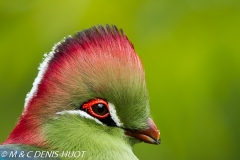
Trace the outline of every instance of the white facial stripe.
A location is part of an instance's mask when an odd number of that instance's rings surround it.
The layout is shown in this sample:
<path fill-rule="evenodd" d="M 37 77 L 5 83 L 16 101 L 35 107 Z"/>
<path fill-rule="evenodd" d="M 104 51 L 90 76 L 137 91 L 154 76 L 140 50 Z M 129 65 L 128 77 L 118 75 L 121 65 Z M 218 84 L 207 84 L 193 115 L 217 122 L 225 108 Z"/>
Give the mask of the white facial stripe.
<path fill-rule="evenodd" d="M 96 118 L 93 117 L 87 113 L 83 111 L 79 110 L 67 110 L 59 112 L 58 112 L 55 114 L 62 115 L 67 114 L 78 115 L 84 118 L 93 120 L 97 123 L 103 125 L 103 123 Z M 116 124 L 119 128 L 120 127 L 124 125 L 120 122 L 120 120 L 117 115 L 116 112 L 115 106 L 111 103 L 108 102 L 109 106 L 109 109 L 110 115 L 112 119 Z"/>
<path fill-rule="evenodd" d="M 123 125 L 120 121 L 120 120 L 117 115 L 115 107 L 112 103 L 107 103 L 109 104 L 109 108 L 110 114 L 111 117 L 118 127 L 121 127 Z"/>
<path fill-rule="evenodd" d="M 66 110 L 64 111 L 58 112 L 55 114 L 62 115 L 67 114 L 78 115 L 84 118 L 93 120 L 97 123 L 102 125 L 104 124 L 97 119 L 91 116 L 85 112 L 80 110 Z"/>

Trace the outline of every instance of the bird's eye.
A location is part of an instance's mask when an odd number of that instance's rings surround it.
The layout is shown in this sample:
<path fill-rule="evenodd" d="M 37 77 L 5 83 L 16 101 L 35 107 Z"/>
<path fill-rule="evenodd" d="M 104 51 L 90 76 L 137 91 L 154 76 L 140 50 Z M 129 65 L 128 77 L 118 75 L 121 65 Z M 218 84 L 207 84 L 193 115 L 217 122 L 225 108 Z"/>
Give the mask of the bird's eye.
<path fill-rule="evenodd" d="M 90 114 L 95 117 L 100 119 L 108 117 L 109 113 L 109 107 L 107 102 L 101 99 L 94 99 L 90 101 L 85 103 L 82 105 L 82 109 L 87 111 Z"/>
<path fill-rule="evenodd" d="M 99 103 L 92 106 L 93 113 L 94 112 L 96 114 L 103 116 L 107 114 L 108 112 L 108 107 L 107 109 L 106 105 Z"/>

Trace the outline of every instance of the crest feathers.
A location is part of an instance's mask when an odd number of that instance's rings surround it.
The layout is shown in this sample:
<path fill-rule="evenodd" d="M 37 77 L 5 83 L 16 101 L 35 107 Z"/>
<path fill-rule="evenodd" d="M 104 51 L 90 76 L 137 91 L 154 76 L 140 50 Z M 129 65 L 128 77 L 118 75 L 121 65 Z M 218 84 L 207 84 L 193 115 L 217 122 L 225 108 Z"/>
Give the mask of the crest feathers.
<path fill-rule="evenodd" d="M 144 80 L 144 75 L 142 66 L 139 58 L 135 52 L 133 46 L 121 29 L 119 30 L 115 25 L 106 25 L 105 27 L 101 26 L 96 26 L 77 33 L 64 39 L 53 47 L 52 51 L 48 54 L 39 68 L 39 73 L 33 85 L 33 88 L 27 96 L 25 103 L 26 108 L 33 101 L 34 97 L 40 97 L 47 94 L 47 91 L 53 90 L 55 85 L 57 91 L 59 87 L 66 86 L 66 82 L 70 85 L 76 85 L 75 79 L 84 84 L 84 81 L 95 83 L 94 78 L 101 80 L 105 83 L 111 83 L 111 79 L 121 78 L 119 81 L 125 77 L 137 75 L 135 78 Z M 64 92 L 62 87 L 60 92 Z"/>

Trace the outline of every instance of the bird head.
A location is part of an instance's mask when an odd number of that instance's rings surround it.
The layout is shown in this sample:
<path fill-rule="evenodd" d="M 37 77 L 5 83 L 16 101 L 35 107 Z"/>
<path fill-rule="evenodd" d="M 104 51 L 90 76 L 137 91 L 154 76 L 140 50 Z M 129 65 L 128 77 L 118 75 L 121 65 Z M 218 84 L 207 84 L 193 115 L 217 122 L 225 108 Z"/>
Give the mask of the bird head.
<path fill-rule="evenodd" d="M 23 113 L 17 125 L 5 143 L 20 143 L 52 148 L 71 149 L 81 148 L 83 149 L 90 148 L 88 144 L 93 144 L 96 149 L 98 145 L 104 148 L 102 144 L 105 143 L 111 146 L 123 144 L 129 146 L 142 141 L 147 143 L 160 144 L 160 133 L 150 117 L 149 102 L 149 98 L 146 86 L 144 70 L 138 55 L 134 52 L 134 47 L 122 31 L 113 26 L 104 26 L 99 26 L 84 30 L 66 38 L 54 46 L 52 51 L 46 55 L 44 60 L 40 66 L 38 75 L 33 84 L 33 88 L 27 96 Z"/>

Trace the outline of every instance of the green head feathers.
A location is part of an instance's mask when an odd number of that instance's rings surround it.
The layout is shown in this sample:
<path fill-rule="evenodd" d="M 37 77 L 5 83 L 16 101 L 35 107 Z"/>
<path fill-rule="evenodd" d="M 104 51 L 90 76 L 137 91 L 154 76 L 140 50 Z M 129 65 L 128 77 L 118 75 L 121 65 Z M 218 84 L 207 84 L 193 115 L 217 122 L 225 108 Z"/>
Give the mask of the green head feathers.
<path fill-rule="evenodd" d="M 115 159 L 120 155 L 124 158 L 125 157 L 136 158 L 131 151 L 131 146 L 135 143 L 140 141 L 135 138 L 138 136 L 131 136 L 125 134 L 126 131 L 134 131 L 148 129 L 150 116 L 149 107 L 149 100 L 145 82 L 145 77 L 143 68 L 139 58 L 135 52 L 132 44 L 124 34 L 122 30 L 118 30 L 115 26 L 111 26 L 107 25 L 106 27 L 99 26 L 84 30 L 74 35 L 66 38 L 56 45 L 50 53 L 46 55 L 45 59 L 41 65 L 39 73 L 34 83 L 33 88 L 26 98 L 25 108 L 17 126 L 9 137 L 8 141 L 18 141 L 17 133 L 22 132 L 27 135 L 24 139 L 24 143 L 53 149 L 68 150 L 86 150 L 92 154 L 87 158 L 101 158 L 95 156 L 111 156 L 108 154 L 116 154 Z M 106 112 L 107 118 L 100 118 L 95 113 L 102 115 Z M 29 127 L 31 132 L 21 130 L 25 127 Z M 82 107 L 85 104 L 90 107 L 86 109 Z M 98 103 L 97 99 L 104 103 Z M 32 138 L 28 140 L 27 136 Z"/>

